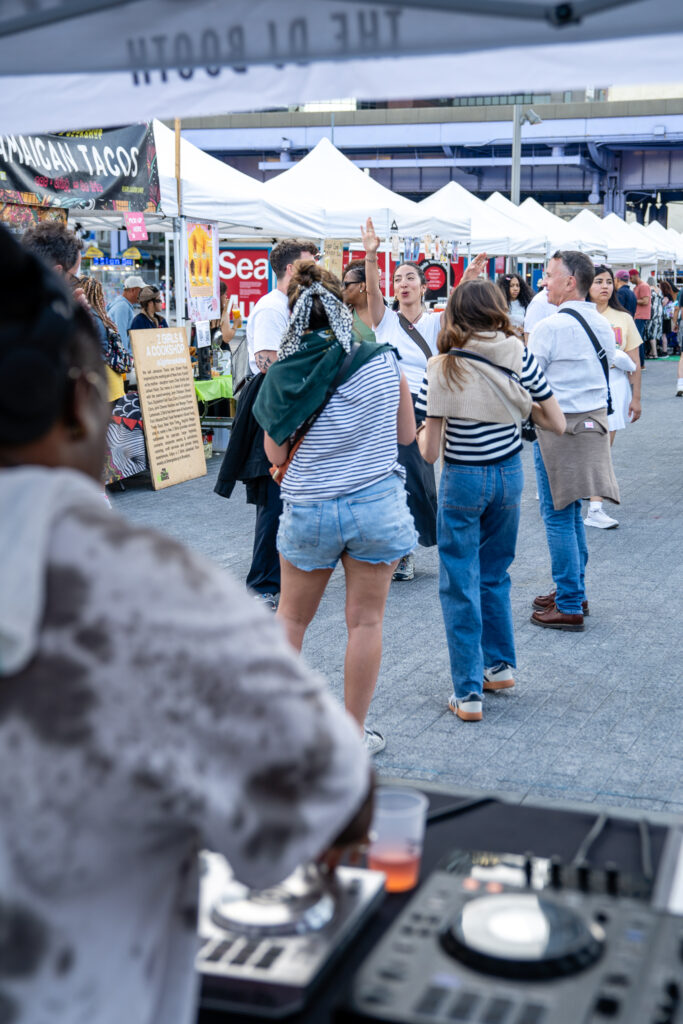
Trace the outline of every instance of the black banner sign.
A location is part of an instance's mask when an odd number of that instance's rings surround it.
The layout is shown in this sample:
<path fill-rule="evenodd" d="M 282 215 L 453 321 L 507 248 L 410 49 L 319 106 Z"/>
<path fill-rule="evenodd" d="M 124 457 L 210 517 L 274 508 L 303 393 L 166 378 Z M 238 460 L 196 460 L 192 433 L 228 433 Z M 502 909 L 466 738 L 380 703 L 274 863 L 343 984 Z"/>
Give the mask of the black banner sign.
<path fill-rule="evenodd" d="M 158 208 L 160 195 L 155 143 L 151 125 L 135 125 L 111 130 L 100 129 L 39 135 L 0 135 L 0 202 L 35 206 L 69 208 L 76 210 L 101 210 L 155 212 Z"/>

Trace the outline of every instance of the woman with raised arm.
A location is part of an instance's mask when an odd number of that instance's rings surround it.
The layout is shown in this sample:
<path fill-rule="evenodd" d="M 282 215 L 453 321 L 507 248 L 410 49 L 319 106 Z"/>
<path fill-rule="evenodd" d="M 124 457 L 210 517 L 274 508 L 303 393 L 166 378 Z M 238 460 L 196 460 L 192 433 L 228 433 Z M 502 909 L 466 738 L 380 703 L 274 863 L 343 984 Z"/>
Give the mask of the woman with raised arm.
<path fill-rule="evenodd" d="M 341 559 L 346 581 L 346 616 L 348 639 L 344 668 L 345 706 L 363 729 L 368 752 L 377 754 L 386 743 L 378 731 L 363 728 L 378 676 L 382 650 L 382 624 L 391 578 L 400 559 L 414 548 L 416 537 L 398 461 L 398 444 L 409 444 L 415 437 L 415 419 L 408 386 L 390 346 L 359 340 L 337 278 L 314 261 L 296 261 L 288 290 L 291 318 L 276 361 L 269 369 L 254 406 L 254 415 L 265 432 L 265 451 L 281 475 L 281 491 L 284 507 L 276 540 L 281 562 L 281 594 L 277 617 L 284 623 L 291 644 L 300 651 L 306 630 L 313 618 L 334 569 Z"/>
<path fill-rule="evenodd" d="M 438 524 L 440 595 L 448 643 L 454 691 L 448 706 L 463 722 L 482 719 L 482 690 L 502 690 L 514 687 L 515 650 L 508 570 L 515 556 L 523 482 L 521 422 L 531 413 L 536 425 L 562 435 L 566 425 L 564 416 L 533 355 L 512 332 L 502 291 L 490 281 L 477 280 L 462 284 L 451 294 L 445 314 L 445 325 L 438 339 L 439 355 L 428 362 L 427 375 L 418 398 L 417 413 L 425 421 L 418 431 L 418 444 L 425 459 L 432 464 L 443 450 L 443 468 L 440 484 Z"/>
<path fill-rule="evenodd" d="M 393 286 L 397 309 L 390 309 L 385 306 L 381 291 L 377 253 L 381 242 L 369 217 L 361 231 L 365 253 L 365 272 L 368 307 L 377 342 L 391 344 L 401 356 L 400 366 L 407 380 L 414 406 L 421 387 L 428 359 L 437 353 L 437 338 L 442 325 L 442 314 L 425 310 L 423 298 L 427 287 L 423 270 L 418 264 L 410 262 L 400 263 L 394 272 Z M 433 467 L 425 462 L 415 442 L 399 446 L 399 461 L 406 471 L 406 486 L 409 507 L 414 519 L 420 546 L 429 547 L 436 545 L 436 487 Z M 414 556 L 412 552 L 401 560 L 393 576 L 394 580 L 408 581 L 414 578 Z M 486 257 L 483 253 L 472 262 L 463 280 L 478 276 L 485 265 Z"/>

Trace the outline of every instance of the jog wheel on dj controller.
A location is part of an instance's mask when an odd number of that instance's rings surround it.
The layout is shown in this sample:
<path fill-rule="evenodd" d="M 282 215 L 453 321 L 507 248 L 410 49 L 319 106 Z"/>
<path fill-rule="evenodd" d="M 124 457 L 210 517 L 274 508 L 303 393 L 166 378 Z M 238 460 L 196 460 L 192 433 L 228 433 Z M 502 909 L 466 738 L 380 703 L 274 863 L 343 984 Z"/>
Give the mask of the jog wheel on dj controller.
<path fill-rule="evenodd" d="M 535 893 L 505 893 L 485 896 L 469 900 L 441 936 L 442 947 L 456 959 L 476 970 L 499 977 L 530 980 L 556 978 L 577 973 L 599 960 L 604 948 L 606 934 L 599 924 L 586 918 L 578 911 Z"/>

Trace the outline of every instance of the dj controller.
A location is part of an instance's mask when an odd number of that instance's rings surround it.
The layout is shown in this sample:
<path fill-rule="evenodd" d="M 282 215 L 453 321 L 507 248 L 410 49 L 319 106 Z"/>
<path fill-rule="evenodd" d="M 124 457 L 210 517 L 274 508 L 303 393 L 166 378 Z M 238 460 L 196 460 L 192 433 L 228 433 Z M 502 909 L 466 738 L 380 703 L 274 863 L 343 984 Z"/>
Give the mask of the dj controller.
<path fill-rule="evenodd" d="M 355 980 L 351 1005 L 337 1018 L 341 1022 L 406 1022 L 503 1024 L 676 1024 L 683 1019 L 683 919 L 654 909 L 644 899 L 644 886 L 634 879 L 621 877 L 613 867 L 598 874 L 584 865 L 570 870 L 551 860 L 487 852 L 454 852 L 425 882 L 366 960 Z"/>
<path fill-rule="evenodd" d="M 454 1024 L 683 1024 L 683 831 L 672 829 L 655 873 L 649 850 L 643 840 L 641 870 L 624 874 L 614 862 L 593 868 L 581 853 L 566 863 L 554 858 L 485 851 L 451 851 L 437 865 L 384 932 L 349 981 L 333 1018 L 336 1024 Z M 199 927 L 201 947 L 196 966 L 212 989 L 212 1006 L 261 1020 L 298 1014 L 339 956 L 369 923 L 383 897 L 383 874 L 347 867 L 328 877 L 309 865 L 269 891 L 253 892 L 235 882 L 223 857 L 204 853 Z M 314 1009 L 297 1019 L 321 1024 L 331 1016 L 317 1017 Z M 602 827 L 599 822 L 583 847 L 584 855 Z"/>

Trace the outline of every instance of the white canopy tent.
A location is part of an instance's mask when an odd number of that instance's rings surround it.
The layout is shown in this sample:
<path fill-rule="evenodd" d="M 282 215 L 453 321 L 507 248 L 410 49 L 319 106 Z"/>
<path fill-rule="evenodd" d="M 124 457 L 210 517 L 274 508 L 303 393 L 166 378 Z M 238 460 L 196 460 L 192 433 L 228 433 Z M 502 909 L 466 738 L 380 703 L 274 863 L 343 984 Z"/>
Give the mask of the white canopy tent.
<path fill-rule="evenodd" d="M 530 230 L 517 221 L 491 207 L 456 182 L 451 181 L 418 204 L 421 214 L 425 218 L 446 218 L 465 213 L 470 218 L 471 228 L 470 246 L 472 253 L 485 252 L 490 255 L 526 255 L 545 252 L 545 238 L 541 233 Z"/>
<path fill-rule="evenodd" d="M 584 239 L 586 243 L 591 245 L 594 254 L 606 259 L 613 263 L 627 265 L 633 262 L 633 255 L 634 249 L 632 241 L 628 244 L 620 243 L 610 234 L 609 229 L 602 220 L 589 210 L 584 209 L 569 222 L 570 227 L 575 235 Z"/>
<path fill-rule="evenodd" d="M 265 195 L 263 183 L 229 166 L 181 138 L 180 145 L 180 171 L 182 194 L 182 215 L 191 219 L 218 222 L 220 235 L 238 239 L 265 239 L 291 236 L 322 237 L 322 210 L 292 197 L 285 203 L 272 201 Z M 153 129 L 156 148 L 161 197 L 159 214 L 145 214 L 148 231 L 174 231 L 173 218 L 178 217 L 177 187 L 174 132 L 158 121 L 153 121 Z M 122 215 L 114 211 L 89 211 L 82 215 L 75 213 L 76 218 L 87 230 L 108 229 L 122 225 Z"/>
<path fill-rule="evenodd" d="M 593 240 L 584 238 L 581 234 L 572 228 L 570 223 L 555 215 L 541 205 L 531 197 L 529 197 L 520 204 L 519 211 L 527 217 L 530 224 L 545 232 L 549 243 L 549 255 L 561 248 L 580 251 L 592 254 L 600 253 L 604 250 L 596 248 Z"/>
<path fill-rule="evenodd" d="M 469 238 L 469 218 L 459 210 L 443 224 L 436 218 L 429 219 L 422 212 L 422 204 L 415 203 L 393 192 L 366 174 L 335 147 L 328 139 L 324 138 L 301 160 L 263 185 L 264 196 L 273 203 L 282 205 L 312 203 L 323 208 L 321 237 L 352 240 L 361 238 L 360 228 L 368 216 L 372 217 L 377 233 L 387 238 L 390 234 L 409 235 L 422 235 L 428 233 L 447 233 L 449 237 L 461 240 Z"/>
<path fill-rule="evenodd" d="M 642 237 L 636 232 L 632 231 L 630 225 L 614 214 L 609 214 L 603 219 L 602 223 L 616 246 L 623 245 L 626 249 L 630 243 L 632 250 L 625 262 L 636 263 L 648 262 L 655 264 L 658 258 L 658 247 L 648 236 Z M 611 255 L 611 248 L 608 252 L 614 262 L 624 262 Z"/>
<path fill-rule="evenodd" d="M 673 229 L 664 228 L 662 224 L 657 221 L 651 221 L 645 229 L 651 236 L 655 238 L 656 242 L 664 245 L 668 243 L 675 253 L 675 261 L 678 265 L 683 263 L 683 237 Z"/>
<path fill-rule="evenodd" d="M 676 251 L 671 241 L 667 238 L 661 239 L 654 236 L 647 230 L 645 226 L 637 222 L 624 222 L 632 235 L 639 239 L 639 241 L 654 248 L 657 262 L 674 263 L 677 258 Z"/>

